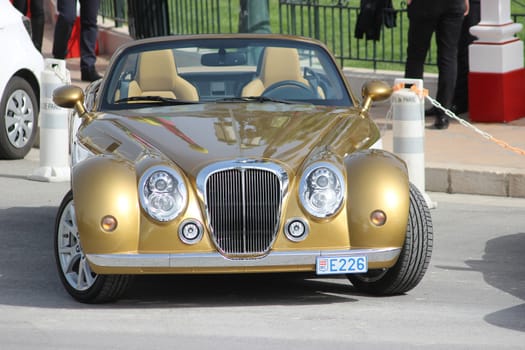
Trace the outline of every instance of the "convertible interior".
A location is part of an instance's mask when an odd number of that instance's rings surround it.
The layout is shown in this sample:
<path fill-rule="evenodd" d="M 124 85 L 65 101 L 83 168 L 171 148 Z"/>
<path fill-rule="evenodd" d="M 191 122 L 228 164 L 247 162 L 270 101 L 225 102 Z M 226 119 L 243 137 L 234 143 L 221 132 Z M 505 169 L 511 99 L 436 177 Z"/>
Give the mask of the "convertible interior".
<path fill-rule="evenodd" d="M 139 52 L 135 52 L 123 56 L 123 61 L 117 66 L 122 72 L 112 75 L 120 79 L 116 82 L 110 82 L 110 92 L 112 86 L 114 92 L 107 95 L 113 97 L 108 103 L 130 101 L 134 103 L 144 102 L 137 97 L 160 97 L 192 102 L 207 102 L 235 98 L 247 98 L 263 96 L 274 99 L 309 102 L 316 104 L 337 105 L 334 100 L 345 100 L 348 104 L 348 97 L 342 96 L 341 77 L 333 71 L 325 70 L 325 66 L 333 67 L 333 64 L 324 64 L 325 57 L 319 52 L 307 48 L 283 46 L 277 43 L 273 45 L 262 45 L 231 47 L 190 47 L 173 48 L 155 47 Z"/>

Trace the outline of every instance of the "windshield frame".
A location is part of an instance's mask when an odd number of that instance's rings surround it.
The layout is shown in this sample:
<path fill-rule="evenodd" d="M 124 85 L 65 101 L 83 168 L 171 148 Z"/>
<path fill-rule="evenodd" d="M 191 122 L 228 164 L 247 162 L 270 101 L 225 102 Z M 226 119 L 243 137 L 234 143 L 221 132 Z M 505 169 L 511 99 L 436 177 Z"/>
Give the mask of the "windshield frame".
<path fill-rule="evenodd" d="M 146 51 L 171 49 L 175 50 L 193 48 L 219 49 L 224 47 L 228 49 L 254 47 L 286 47 L 315 52 L 320 63 L 330 73 L 330 82 L 341 96 L 337 99 L 286 100 L 286 102 L 309 103 L 316 105 L 329 106 L 351 107 L 355 105 L 355 99 L 345 78 L 333 56 L 325 47 L 317 42 L 308 39 L 298 40 L 280 36 L 272 36 L 266 37 L 241 35 L 237 36 L 228 35 L 222 36 L 217 35 L 212 37 L 203 37 L 193 36 L 182 38 L 181 37 L 161 40 L 140 40 L 131 45 L 123 46 L 112 59 L 107 73 L 98 94 L 97 103 L 99 111 L 107 111 L 142 108 L 146 105 L 150 107 L 155 105 L 151 103 L 115 103 L 116 98 L 108 98 L 113 96 L 121 80 L 118 76 L 123 70 L 124 63 L 131 55 Z M 217 102 L 229 98 L 234 99 L 241 96 L 219 96 L 215 99 L 201 99 L 193 103 L 204 103 Z M 240 103 L 248 103 L 242 99 L 238 99 Z M 181 100 L 181 104 L 191 102 Z M 254 103 L 261 103 L 261 101 L 254 101 Z M 282 98 L 274 98 L 280 100 Z"/>

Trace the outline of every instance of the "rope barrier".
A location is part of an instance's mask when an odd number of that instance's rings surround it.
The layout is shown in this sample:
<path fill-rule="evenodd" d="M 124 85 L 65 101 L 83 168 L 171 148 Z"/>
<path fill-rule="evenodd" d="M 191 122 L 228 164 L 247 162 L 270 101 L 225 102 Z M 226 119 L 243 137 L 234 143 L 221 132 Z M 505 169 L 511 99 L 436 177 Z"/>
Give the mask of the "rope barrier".
<path fill-rule="evenodd" d="M 419 97 L 423 97 L 429 100 L 432 105 L 440 109 L 444 112 L 446 116 L 453 119 L 457 121 L 462 125 L 472 130 L 491 142 L 493 142 L 503 148 L 511 151 L 521 155 L 525 155 L 525 150 L 511 145 L 504 141 L 496 138 L 490 134 L 478 128 L 465 120 L 460 118 L 451 111 L 443 106 L 436 100 L 428 95 L 428 89 L 418 89 L 414 83 L 410 88 L 413 92 L 417 93 Z M 400 83 L 393 86 L 394 91 L 404 88 L 404 84 Z"/>
<path fill-rule="evenodd" d="M 525 150 L 511 145 L 504 141 L 496 138 L 490 134 L 480 129 L 468 122 L 462 119 L 457 116 L 451 111 L 445 108 L 436 100 L 429 96 L 425 96 L 435 107 L 439 108 L 444 111 L 447 116 L 457 121 L 462 125 L 466 127 L 471 129 L 486 139 L 498 145 L 503 148 L 511 151 L 521 155 L 525 155 Z"/>

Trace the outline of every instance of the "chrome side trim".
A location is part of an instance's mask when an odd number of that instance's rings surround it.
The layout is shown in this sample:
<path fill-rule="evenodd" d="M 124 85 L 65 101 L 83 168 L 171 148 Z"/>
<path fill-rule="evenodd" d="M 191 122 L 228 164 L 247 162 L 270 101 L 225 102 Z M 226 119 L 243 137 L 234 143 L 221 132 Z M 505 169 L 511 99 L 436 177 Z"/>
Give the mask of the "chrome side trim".
<path fill-rule="evenodd" d="M 86 256 L 89 262 L 95 265 L 103 267 L 131 267 L 154 268 L 181 268 L 234 267 L 238 267 L 284 266 L 303 265 L 315 265 L 317 257 L 321 257 L 338 256 L 342 257 L 361 256 L 367 256 L 369 262 L 387 262 L 397 257 L 400 254 L 401 248 L 383 248 L 379 249 L 332 250 L 326 251 L 303 251 L 271 252 L 265 257 L 253 259 L 229 259 L 218 253 L 199 253 L 193 254 L 189 253 L 177 254 L 87 254 Z"/>

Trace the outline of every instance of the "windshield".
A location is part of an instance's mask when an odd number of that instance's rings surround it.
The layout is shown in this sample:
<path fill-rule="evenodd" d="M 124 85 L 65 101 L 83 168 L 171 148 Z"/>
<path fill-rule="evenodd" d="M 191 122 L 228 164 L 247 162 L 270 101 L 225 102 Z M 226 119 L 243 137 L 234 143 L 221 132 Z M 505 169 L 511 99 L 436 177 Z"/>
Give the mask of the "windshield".
<path fill-rule="evenodd" d="M 352 102 L 346 87 L 332 57 L 322 47 L 315 44 L 293 40 L 261 38 L 248 39 L 240 38 L 175 39 L 168 41 L 151 42 L 129 47 L 121 52 L 108 71 L 107 78 L 102 92 L 101 109 L 125 109 L 142 107 L 154 104 L 173 104 L 231 102 L 247 103 L 248 102 L 307 103 L 332 106 L 350 106 Z"/>

